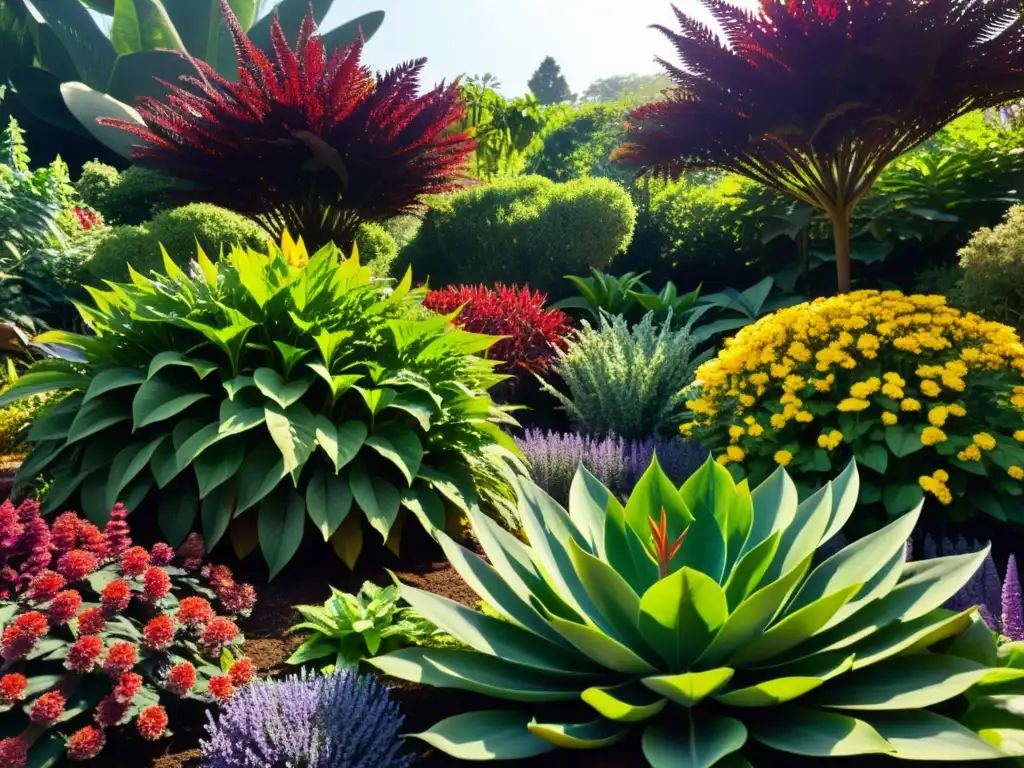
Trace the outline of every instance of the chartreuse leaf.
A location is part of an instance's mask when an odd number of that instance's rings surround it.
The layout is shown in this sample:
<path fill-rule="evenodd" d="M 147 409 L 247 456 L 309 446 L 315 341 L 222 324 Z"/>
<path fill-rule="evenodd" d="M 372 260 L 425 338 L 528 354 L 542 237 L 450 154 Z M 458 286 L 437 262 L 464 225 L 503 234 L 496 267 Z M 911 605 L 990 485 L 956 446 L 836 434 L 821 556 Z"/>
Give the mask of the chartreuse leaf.
<path fill-rule="evenodd" d="M 610 491 L 581 463 L 574 476 L 570 489 L 568 510 L 570 517 L 587 542 L 589 550 L 600 557 L 604 557 L 604 531 L 606 511 L 613 497 Z"/>
<path fill-rule="evenodd" d="M 803 562 L 792 568 L 781 578 L 760 589 L 737 606 L 699 658 L 698 662 L 703 665 L 714 665 L 722 663 L 762 634 L 785 604 L 810 568 L 813 557 L 812 552 L 804 558 Z"/>
<path fill-rule="evenodd" d="M 354 498 L 373 528 L 386 540 L 390 531 L 396 520 L 400 506 L 401 498 L 399 490 L 385 479 L 370 473 L 361 459 L 353 463 L 349 472 L 349 483 Z"/>
<path fill-rule="evenodd" d="M 625 737 L 629 731 L 629 726 L 621 726 L 608 719 L 600 718 L 589 723 L 569 724 L 539 723 L 530 722 L 527 727 L 530 733 L 561 748 L 572 749 L 595 749 L 612 745 Z"/>
<path fill-rule="evenodd" d="M 917 654 L 895 658 L 843 676 L 818 692 L 813 698 L 817 706 L 847 709 L 884 710 L 911 710 L 929 707 L 959 695 L 986 676 L 991 671 L 988 667 L 960 657 L 941 654 Z"/>
<path fill-rule="evenodd" d="M 337 556 L 353 571 L 363 546 L 362 518 L 357 515 L 348 515 L 339 527 L 331 537 L 330 542 Z"/>
<path fill-rule="evenodd" d="M 263 499 L 260 506 L 258 521 L 258 533 L 261 550 L 268 565 L 271 579 L 276 576 L 295 554 L 301 542 L 306 514 L 304 500 L 295 490 L 283 488 Z"/>
<path fill-rule="evenodd" d="M 715 694 L 714 698 L 724 704 L 735 707 L 773 707 L 798 698 L 820 687 L 827 681 L 846 672 L 852 668 L 855 657 L 839 655 L 812 657 L 799 667 L 792 668 L 799 673 L 776 677 L 757 683 Z M 770 669 L 764 672 L 775 672 Z"/>
<path fill-rule="evenodd" d="M 675 541 L 695 519 L 681 496 L 654 456 L 651 463 L 639 480 L 631 493 L 624 510 L 626 523 L 644 542 L 650 537 L 649 518 L 659 519 L 660 511 L 664 509 L 667 517 L 669 541 Z"/>
<path fill-rule="evenodd" d="M 588 687 L 581 695 L 582 700 L 605 718 L 618 722 L 639 722 L 649 719 L 663 710 L 669 704 L 668 700 L 636 681 L 631 681 L 610 687 Z"/>
<path fill-rule="evenodd" d="M 796 515 L 798 500 L 796 488 L 784 469 L 780 466 L 762 483 L 751 492 L 753 507 L 753 521 L 749 534 L 741 549 L 741 555 L 749 552 L 775 532 L 784 530 Z"/>
<path fill-rule="evenodd" d="M 759 544 L 742 555 L 736 563 L 725 584 L 725 589 L 729 606 L 732 611 L 757 588 L 776 553 L 782 537 L 782 531 L 775 531 Z"/>
<path fill-rule="evenodd" d="M 549 625 L 586 657 L 607 668 L 627 675 L 644 675 L 655 674 L 658 670 L 628 647 L 598 629 L 556 617 L 552 617 L 548 619 Z"/>
<path fill-rule="evenodd" d="M 854 584 L 863 585 L 882 569 L 894 554 L 902 549 L 914 528 L 919 517 L 921 506 L 918 507 L 881 529 L 862 538 L 841 550 L 815 568 L 799 590 L 786 610 L 787 614 L 791 614 L 825 596 Z"/>
<path fill-rule="evenodd" d="M 167 351 L 156 354 L 150 363 L 145 378 L 150 379 L 163 369 L 169 366 L 177 366 L 192 369 L 201 380 L 217 369 L 216 365 L 207 361 L 188 357 L 177 351 Z"/>
<path fill-rule="evenodd" d="M 958 614 L 950 614 L 944 610 L 938 610 L 914 620 L 904 623 L 895 623 L 887 626 L 848 648 L 848 652 L 855 654 L 854 670 L 868 667 L 881 661 L 907 651 L 924 649 L 951 637 L 956 637 L 969 628 L 977 611 L 972 608 Z"/>
<path fill-rule="evenodd" d="M 262 394 L 275 402 L 283 409 L 287 409 L 299 401 L 308 390 L 312 381 L 308 379 L 302 379 L 287 383 L 276 370 L 270 368 L 262 367 L 255 370 L 253 374 L 253 381 Z"/>
<path fill-rule="evenodd" d="M 894 747 L 870 725 L 860 719 L 796 706 L 787 706 L 764 711 L 764 717 L 749 722 L 751 737 L 773 749 L 794 754 L 813 757 L 842 757 L 869 754 L 884 754 L 894 752 Z"/>
<path fill-rule="evenodd" d="M 701 719 L 691 718 L 687 728 L 683 729 L 674 728 L 670 729 L 662 725 L 652 725 L 645 729 L 642 740 L 643 753 L 652 768 L 710 768 L 720 764 L 723 759 L 741 749 L 747 741 L 747 728 L 740 721 L 730 717 L 715 716 Z"/>
<path fill-rule="evenodd" d="M 729 660 L 730 665 L 746 667 L 775 658 L 804 642 L 824 626 L 839 608 L 851 599 L 863 585 L 853 584 L 828 595 L 790 614 L 733 655 Z"/>
<path fill-rule="evenodd" d="M 893 748 L 893 757 L 906 760 L 968 761 L 1006 758 L 1006 754 L 983 739 L 977 734 L 953 720 L 925 710 L 907 710 L 893 713 L 873 712 L 864 718 Z"/>
<path fill-rule="evenodd" d="M 556 750 L 556 745 L 541 739 L 529 732 L 530 715 L 520 712 L 496 710 L 483 710 L 450 717 L 439 722 L 426 731 L 410 734 L 446 754 L 461 760 L 512 760 L 533 757 Z"/>
<path fill-rule="evenodd" d="M 639 627 L 642 634 L 673 671 L 687 670 L 708 646 L 726 620 L 728 609 L 724 591 L 712 578 L 698 571 L 685 567 L 654 584 L 641 598 L 640 606 Z"/>
<path fill-rule="evenodd" d="M 135 430 L 145 426 L 177 416 L 191 405 L 209 396 L 209 394 L 194 388 L 188 388 L 174 383 L 158 374 L 145 382 L 138 388 L 132 403 L 132 410 Z"/>
<path fill-rule="evenodd" d="M 406 426 L 399 424 L 385 424 L 377 427 L 372 435 L 365 439 L 365 444 L 370 447 L 397 467 L 410 485 L 418 473 L 424 453 L 423 445 L 413 430 Z"/>
<path fill-rule="evenodd" d="M 588 662 L 578 654 L 548 641 L 528 630 L 506 621 L 491 617 L 441 596 L 401 584 L 400 590 L 402 597 L 416 610 L 452 636 L 479 652 L 532 668 L 546 671 L 555 676 L 593 675 L 603 671 Z"/>
<path fill-rule="evenodd" d="M 411 647 L 365 660 L 387 674 L 424 685 L 455 688 L 513 701 L 530 702 L 570 701 L 578 699 L 581 691 L 588 684 L 579 677 L 551 675 L 549 671 L 528 667 L 488 655 L 452 649 Z"/>
<path fill-rule="evenodd" d="M 815 552 L 826 529 L 832 514 L 832 493 L 830 484 L 826 484 L 798 505 L 796 515 L 783 532 L 776 555 L 762 579 L 762 585 L 775 581 Z"/>
<path fill-rule="evenodd" d="M 649 676 L 640 680 L 645 687 L 683 707 L 691 708 L 723 688 L 733 678 L 734 670 L 727 668 L 718 668 L 699 672 L 689 672 L 672 675 Z"/>
<path fill-rule="evenodd" d="M 860 490 L 859 474 L 855 460 L 851 460 L 841 473 L 831 481 L 832 494 L 832 512 L 829 523 L 825 533 L 820 540 L 822 544 L 832 539 L 836 534 L 840 532 L 855 510 Z"/>
<path fill-rule="evenodd" d="M 347 478 L 332 473 L 322 466 L 317 466 L 306 487 L 305 497 L 307 513 L 323 537 L 327 542 L 350 513 L 353 497 Z"/>
<path fill-rule="evenodd" d="M 0 397 L 0 408 L 23 398 L 32 395 L 61 389 L 76 390 L 84 390 L 90 385 L 90 379 L 86 376 L 76 372 L 52 370 L 30 371 L 19 377 Z"/>
<path fill-rule="evenodd" d="M 311 411 L 301 403 L 296 403 L 284 410 L 274 402 L 264 408 L 266 425 L 272 439 L 278 448 L 283 459 L 285 472 L 297 474 L 309 458 L 315 446 L 316 440 L 316 421 Z"/>

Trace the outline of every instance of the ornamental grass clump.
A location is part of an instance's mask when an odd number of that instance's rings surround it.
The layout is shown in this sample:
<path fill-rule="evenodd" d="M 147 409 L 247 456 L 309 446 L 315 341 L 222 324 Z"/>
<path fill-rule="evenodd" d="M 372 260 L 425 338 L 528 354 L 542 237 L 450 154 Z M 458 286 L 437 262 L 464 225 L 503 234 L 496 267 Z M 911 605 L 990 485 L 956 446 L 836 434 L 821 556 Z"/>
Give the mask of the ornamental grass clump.
<path fill-rule="evenodd" d="M 414 756 L 404 751 L 401 733 L 404 717 L 386 689 L 372 678 L 348 670 L 325 676 L 294 676 L 257 683 L 238 693 L 216 717 L 207 713 L 207 738 L 201 742 L 202 756 L 201 768 L 265 768 L 283 766 L 310 768 L 405 768 L 414 762 Z"/>
<path fill-rule="evenodd" d="M 488 396 L 487 389 L 504 378 L 475 353 L 487 350 L 497 339 L 450 326 L 453 315 L 434 316 L 422 310 L 423 289 L 413 289 L 410 272 L 395 286 L 374 278 L 355 253 L 346 260 L 333 245 L 312 254 L 288 237 L 265 252 L 236 247 L 215 264 L 200 248 L 187 275 L 165 254 L 164 271 L 147 278 L 132 270 L 132 282 L 91 290 L 92 303 L 78 308 L 95 336 L 53 332 L 38 338 L 75 348 L 81 360 L 46 360 L 21 377 L 0 399 L 0 405 L 44 390 L 63 389 L 71 393 L 34 424 L 27 437 L 35 445 L 15 479 L 18 486 L 44 471 L 54 479 L 43 501 L 44 513 L 59 509 L 69 497 L 80 498 L 87 518 L 101 523 L 110 504 L 120 500 L 131 510 L 147 498 L 156 500 L 157 523 L 173 545 L 199 525 L 211 547 L 234 525 L 256 527 L 260 547 L 273 577 L 297 552 L 308 522 L 352 566 L 363 546 L 363 518 L 397 552 L 405 519 L 410 514 L 428 526 L 457 525 L 463 510 L 479 500 L 494 514 L 512 514 L 510 477 L 519 449 L 499 425 L 516 422 Z M 232 538 L 241 557 L 256 548 L 252 536 Z"/>
<path fill-rule="evenodd" d="M 182 698 L 207 703 L 226 699 L 254 678 L 253 661 L 236 656 L 244 641 L 235 619 L 249 615 L 257 597 L 251 585 L 236 582 L 229 568 L 202 563 L 205 548 L 201 539 L 191 538 L 177 552 L 164 542 L 147 549 L 133 544 L 124 506 L 116 505 L 103 529 L 67 511 L 47 525 L 40 516 L 38 503 L 26 501 L 16 508 L 8 501 L 0 505 L 0 556 L 3 578 L 0 607 L 0 709 L 7 737 L 0 740 L 0 765 L 11 768 L 52 764 L 63 753 L 70 760 L 94 759 L 122 725 L 145 739 L 154 741 L 169 735 L 170 720 L 164 705 Z"/>
<path fill-rule="evenodd" d="M 962 521 L 980 511 L 1000 521 L 1024 523 L 1024 510 L 1018 502 L 1024 488 L 1024 347 L 1013 328 L 949 307 L 942 296 L 904 295 L 898 292 L 861 291 L 785 308 L 740 331 L 716 357 L 699 367 L 688 406 L 692 419 L 682 426 L 683 433 L 709 448 L 735 474 L 758 484 L 779 465 L 785 466 L 804 495 L 854 456 L 864 469 L 857 522 L 865 528 L 909 509 L 926 497 L 954 521 Z"/>
<path fill-rule="evenodd" d="M 996 683 L 1020 707 L 1024 672 L 996 666 L 996 640 L 973 608 L 955 614 L 939 607 L 971 577 L 988 552 L 906 563 L 904 546 L 920 515 L 920 506 L 826 559 L 817 552 L 841 530 L 856 508 L 860 480 L 854 463 L 800 504 L 793 482 L 782 467 L 753 491 L 710 460 L 677 490 L 654 461 L 624 506 L 584 468 L 577 473 L 568 512 L 527 479 L 519 487 L 525 542 L 509 535 L 483 515 L 471 511 L 472 525 L 486 560 L 442 533 L 437 537 L 448 559 L 490 609 L 484 615 L 444 597 L 403 585 L 402 596 L 416 610 L 470 648 L 464 649 L 408 648 L 369 661 L 388 675 L 423 684 L 474 692 L 518 703 L 506 711 L 492 707 L 450 717 L 415 735 L 450 756 L 475 760 L 527 758 L 561 748 L 600 748 L 636 734 L 650 766 L 749 764 L 756 749 L 769 752 L 762 765 L 788 765 L 795 755 L 818 758 L 884 755 L 904 759 L 970 761 L 1018 755 L 1013 740 L 1024 726 L 1020 714 L 1000 720 L 984 714 L 987 686 Z M 968 691 L 975 711 L 971 731 L 952 718 L 966 708 Z"/>

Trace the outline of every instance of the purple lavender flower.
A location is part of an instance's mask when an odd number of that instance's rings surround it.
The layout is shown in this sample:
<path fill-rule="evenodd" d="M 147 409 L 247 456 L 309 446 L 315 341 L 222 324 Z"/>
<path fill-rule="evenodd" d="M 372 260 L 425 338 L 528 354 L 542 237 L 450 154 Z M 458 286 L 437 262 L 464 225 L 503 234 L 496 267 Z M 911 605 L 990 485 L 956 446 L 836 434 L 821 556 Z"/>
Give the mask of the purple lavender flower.
<path fill-rule="evenodd" d="M 580 464 L 584 466 L 617 495 L 628 496 L 649 464 L 655 452 L 664 471 L 677 484 L 682 484 L 706 459 L 707 453 L 701 446 L 678 439 L 652 438 L 641 441 L 628 441 L 612 436 L 601 439 L 585 437 L 578 433 L 556 433 L 529 429 L 518 442 L 529 462 L 533 481 L 561 504 L 567 501 L 572 480 Z"/>
<path fill-rule="evenodd" d="M 1002 610 L 1001 633 L 1013 641 L 1019 641 L 1024 640 L 1024 606 L 1022 608 L 1021 587 L 1014 555 L 1011 554 L 1007 563 L 1006 576 L 1002 586 L 1001 603 Z"/>
<path fill-rule="evenodd" d="M 249 685 L 237 692 L 215 720 L 208 712 L 206 729 L 209 739 L 202 741 L 202 768 L 267 768 L 271 766 L 292 766 L 308 768 L 405 768 L 413 763 L 414 756 L 404 752 L 400 732 L 404 718 L 384 687 L 369 676 L 362 677 L 347 669 L 328 676 L 292 677 Z"/>
<path fill-rule="evenodd" d="M 944 604 L 945 609 L 960 612 L 978 606 L 983 619 L 991 629 L 998 631 L 998 622 L 995 617 L 1000 615 L 1003 590 L 991 553 L 989 553 L 982 565 L 966 585 Z M 945 537 L 938 543 L 929 535 L 925 537 L 922 549 L 925 559 L 968 554 L 981 550 L 983 545 L 976 541 L 969 542 L 961 535 L 955 544 Z"/>

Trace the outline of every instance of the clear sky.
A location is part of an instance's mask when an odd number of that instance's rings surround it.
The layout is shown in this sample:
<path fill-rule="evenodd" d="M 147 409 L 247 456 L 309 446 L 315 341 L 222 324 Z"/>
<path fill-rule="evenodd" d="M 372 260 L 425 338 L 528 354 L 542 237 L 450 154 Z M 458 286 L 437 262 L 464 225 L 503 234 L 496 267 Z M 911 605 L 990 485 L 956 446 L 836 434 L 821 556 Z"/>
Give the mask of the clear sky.
<path fill-rule="evenodd" d="M 594 79 L 619 74 L 659 72 L 655 54 L 673 61 L 673 50 L 661 33 L 648 27 L 655 22 L 674 27 L 670 0 L 337 0 L 325 21 L 328 28 L 372 10 L 383 10 L 387 14 L 384 24 L 367 46 L 366 61 L 374 69 L 383 70 L 410 58 L 428 57 L 425 85 L 462 74 L 479 75 L 489 71 L 500 79 L 504 96 L 520 95 L 527 90 L 526 82 L 546 55 L 556 58 L 573 92 L 582 92 Z M 681 8 L 694 8 L 696 0 L 675 0 Z"/>

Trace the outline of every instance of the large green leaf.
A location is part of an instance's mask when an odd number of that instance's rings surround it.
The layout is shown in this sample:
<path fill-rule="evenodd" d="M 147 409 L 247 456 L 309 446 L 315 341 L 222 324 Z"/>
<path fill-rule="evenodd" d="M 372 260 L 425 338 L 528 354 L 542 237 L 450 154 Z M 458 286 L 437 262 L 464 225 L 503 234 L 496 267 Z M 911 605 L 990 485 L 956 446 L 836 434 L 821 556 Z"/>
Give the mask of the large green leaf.
<path fill-rule="evenodd" d="M 694 520 L 681 495 L 663 470 L 655 457 L 632 491 L 625 507 L 625 521 L 642 540 L 646 541 L 650 537 L 649 519 L 657 520 L 663 508 L 667 517 L 669 541 L 675 541 Z"/>
<path fill-rule="evenodd" d="M 847 709 L 882 710 L 909 710 L 926 708 L 957 696 L 985 677 L 991 670 L 987 667 L 960 657 L 936 654 L 919 654 L 899 657 L 841 677 L 820 690 L 813 699 L 818 706 Z"/>
<path fill-rule="evenodd" d="M 364 443 L 368 429 L 363 421 L 347 421 L 337 426 L 321 415 L 316 415 L 316 442 L 327 453 L 335 467 L 336 474 L 358 454 Z"/>
<path fill-rule="evenodd" d="M 593 627 L 555 617 L 547 619 L 550 626 L 577 649 L 581 653 L 598 664 L 614 671 L 629 675 L 649 675 L 659 672 L 655 667 L 635 653 L 632 649 Z"/>
<path fill-rule="evenodd" d="M 108 39 L 79 0 L 49 0 L 33 4 L 70 57 L 82 81 L 93 88 L 101 89 L 106 86 L 116 57 L 116 52 Z"/>
<path fill-rule="evenodd" d="M 642 742 L 643 753 L 652 768 L 712 768 L 729 755 L 741 749 L 747 740 L 747 729 L 740 721 L 730 717 L 715 716 L 710 718 L 690 721 L 685 731 L 658 725 L 649 726 L 644 732 Z"/>
<path fill-rule="evenodd" d="M 309 458 L 315 446 L 316 440 L 316 421 L 314 415 L 304 404 L 297 403 L 284 410 L 274 402 L 265 406 L 265 417 L 267 428 L 283 459 L 285 472 L 297 474 Z"/>
<path fill-rule="evenodd" d="M 531 734 L 527 727 L 531 719 L 531 715 L 521 712 L 494 710 L 482 710 L 446 718 L 425 731 L 411 734 L 412 737 L 420 739 L 444 753 L 461 760 L 512 760 L 533 757 L 555 750 L 556 746 Z"/>
<path fill-rule="evenodd" d="M 254 372 L 253 379 L 256 386 L 265 396 L 273 400 L 283 409 L 287 409 L 299 401 L 308 390 L 311 384 L 310 380 L 305 378 L 290 382 L 286 382 L 276 370 L 270 368 L 260 367 Z"/>
<path fill-rule="evenodd" d="M 157 518 L 160 528 L 170 546 L 176 547 L 184 540 L 193 527 L 198 510 L 198 500 L 190 483 L 177 482 L 160 495 Z"/>
<path fill-rule="evenodd" d="M 168 13 L 187 50 L 193 55 L 205 61 L 216 70 L 231 77 L 237 77 L 237 64 L 231 37 L 223 18 L 219 0 L 171 0 L 165 2 Z M 229 4 L 244 30 L 249 29 L 254 21 L 259 0 L 229 0 Z"/>
<path fill-rule="evenodd" d="M 147 442 L 131 444 L 118 453 L 111 465 L 107 481 L 108 491 L 106 507 L 112 508 L 119 498 L 122 491 L 149 463 L 156 450 L 164 441 L 168 439 L 169 435 L 163 434 Z"/>
<path fill-rule="evenodd" d="M 581 696 L 582 700 L 605 718 L 618 722 L 640 722 L 655 716 L 667 706 L 669 701 L 636 681 L 630 681 L 618 685 L 607 687 L 592 687 L 584 690 Z"/>
<path fill-rule="evenodd" d="M 144 128 L 144 121 L 134 108 L 81 82 L 68 82 L 61 85 L 61 94 L 67 108 L 94 139 L 125 159 L 130 159 L 135 147 L 141 141 L 136 136 L 120 128 L 98 123 L 99 118 L 120 119 Z"/>
<path fill-rule="evenodd" d="M 114 397 L 95 399 L 83 404 L 79 409 L 68 431 L 67 440 L 69 444 L 95 434 L 113 425 L 131 419 L 126 403 Z"/>
<path fill-rule="evenodd" d="M 328 52 L 347 47 L 355 41 L 360 33 L 366 42 L 375 34 L 382 24 L 385 18 L 385 12 L 381 11 L 367 13 L 328 31 L 323 34 L 323 43 Z"/>
<path fill-rule="evenodd" d="M 27 373 L 19 377 L 0 397 L 0 407 L 5 406 L 22 398 L 37 394 L 63 389 L 75 390 L 87 388 L 90 382 L 89 377 L 73 371 L 40 370 Z"/>
<path fill-rule="evenodd" d="M 132 403 L 133 423 L 136 430 L 148 425 L 177 416 L 193 404 L 210 396 L 196 387 L 189 388 L 171 381 L 159 375 L 149 379 L 140 386 L 136 393 Z"/>
<path fill-rule="evenodd" d="M 998 759 L 1007 757 L 1006 753 L 989 744 L 976 734 L 953 720 L 925 710 L 908 710 L 895 713 L 871 713 L 865 719 L 894 749 L 893 757 L 909 760 L 928 760 L 950 762 Z"/>
<path fill-rule="evenodd" d="M 629 732 L 629 726 L 620 725 L 608 719 L 600 718 L 587 723 L 543 723 L 531 722 L 527 725 L 529 732 L 563 749 L 596 749 L 609 746 L 623 739 Z"/>
<path fill-rule="evenodd" d="M 763 578 L 762 584 L 774 582 L 791 569 L 804 562 L 809 555 L 813 555 L 828 526 L 833 510 L 832 488 L 830 482 L 799 504 L 794 518 L 784 531 L 777 552 Z"/>
<path fill-rule="evenodd" d="M 895 749 L 876 730 L 865 722 L 848 716 L 818 711 L 802 707 L 790 706 L 766 710 L 766 716 L 749 723 L 751 737 L 772 748 L 784 752 L 813 757 L 842 757 L 858 755 L 892 753 Z"/>
<path fill-rule="evenodd" d="M 197 479 L 200 498 L 204 498 L 214 490 L 235 476 L 240 470 L 245 457 L 246 439 L 240 436 L 233 436 L 218 442 L 216 449 L 204 451 L 197 456 L 193 463 L 193 468 Z"/>
<path fill-rule="evenodd" d="M 683 707 L 692 708 L 708 697 L 716 693 L 729 683 L 734 674 L 734 670 L 727 668 L 717 668 L 699 672 L 688 672 L 672 675 L 649 676 L 642 679 L 642 684 L 647 688 Z"/>
<path fill-rule="evenodd" d="M 796 699 L 822 686 L 826 681 L 844 673 L 853 668 L 854 656 L 845 656 L 839 655 L 815 657 L 804 668 L 797 670 L 802 674 L 777 677 L 717 694 L 713 697 L 725 705 L 737 707 L 773 707 Z"/>
<path fill-rule="evenodd" d="M 220 485 L 212 490 L 202 501 L 201 513 L 203 536 L 208 550 L 217 544 L 227 530 L 232 517 L 234 491 L 227 485 Z"/>
<path fill-rule="evenodd" d="M 418 473 L 424 453 L 423 445 L 413 430 L 403 425 L 397 424 L 385 424 L 376 428 L 371 436 L 365 439 L 365 444 L 390 461 L 401 471 L 409 486 Z"/>
<path fill-rule="evenodd" d="M 775 531 L 757 545 L 741 556 L 734 566 L 726 582 L 725 587 L 729 607 L 732 611 L 757 588 L 771 563 L 778 549 L 783 531 Z"/>
<path fill-rule="evenodd" d="M 305 505 L 301 496 L 295 490 L 289 489 L 276 492 L 263 499 L 259 509 L 258 524 L 258 533 L 261 550 L 268 565 L 271 579 L 279 573 L 297 551 L 302 539 L 306 515 Z"/>
<path fill-rule="evenodd" d="M 349 514 L 352 504 L 353 496 L 346 477 L 332 474 L 322 466 L 317 466 L 306 487 L 306 506 L 308 515 L 327 542 Z"/>
<path fill-rule="evenodd" d="M 287 474 L 284 468 L 284 461 L 276 445 L 268 440 L 261 443 L 247 455 L 236 478 L 237 496 L 236 515 L 250 508 L 259 502 L 276 487 Z"/>
<path fill-rule="evenodd" d="M 833 510 L 827 530 L 821 540 L 821 544 L 829 541 L 844 527 L 856 508 L 860 487 L 859 474 L 856 462 L 851 460 L 847 466 L 838 476 L 831 481 Z"/>
<path fill-rule="evenodd" d="M 149 49 L 161 49 L 183 51 L 184 46 L 162 3 L 158 0 L 115 0 L 113 18 L 110 34 L 110 40 L 117 54 L 128 54 Z"/>
<path fill-rule="evenodd" d="M 143 383 L 147 377 L 145 370 L 139 368 L 117 367 L 103 370 L 94 375 L 86 391 L 82 403 L 86 402 L 105 393 L 113 390 L 131 386 L 137 386 Z"/>
<path fill-rule="evenodd" d="M 357 460 L 349 469 L 349 482 L 353 496 L 374 529 L 386 540 L 397 517 L 401 502 L 401 494 L 396 487 L 383 478 L 370 474 L 366 466 L 361 460 Z"/>
<path fill-rule="evenodd" d="M 740 553 L 745 554 L 756 547 L 776 531 L 784 530 L 795 516 L 798 504 L 798 498 L 795 486 L 783 468 L 779 466 L 765 481 L 750 493 L 754 509 L 753 524 Z"/>
<path fill-rule="evenodd" d="M 600 556 L 604 555 L 604 531 L 606 511 L 610 501 L 613 497 L 610 491 L 581 463 L 573 477 L 570 490 L 568 511 L 571 519 L 587 541 L 590 551 Z"/>
<path fill-rule="evenodd" d="M 708 646 L 726 620 L 728 609 L 725 593 L 715 580 L 698 571 L 685 567 L 654 584 L 640 599 L 639 630 L 674 672 L 687 670 Z"/>

